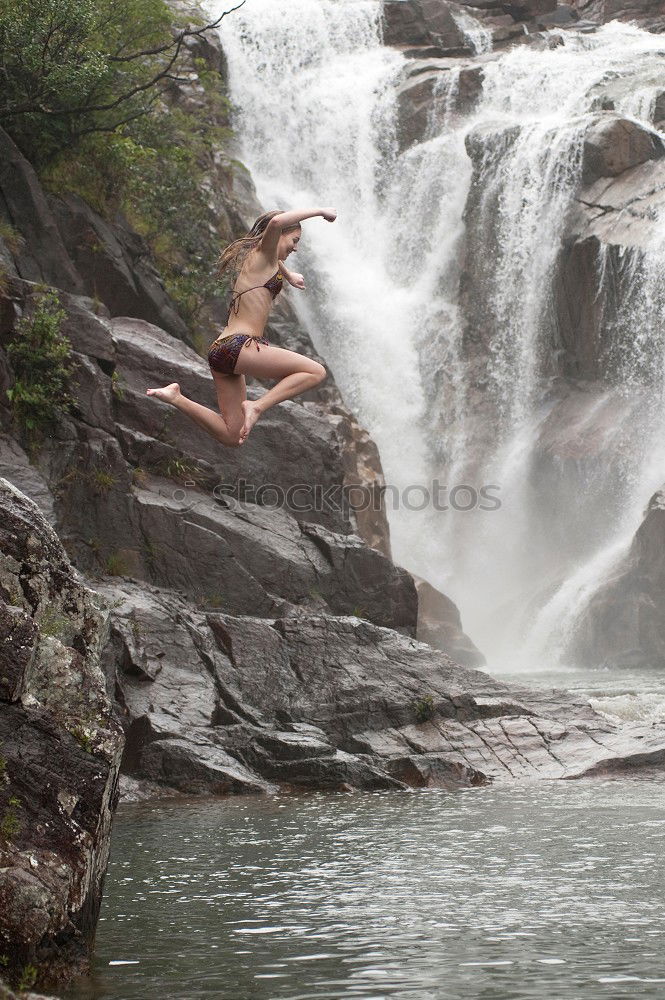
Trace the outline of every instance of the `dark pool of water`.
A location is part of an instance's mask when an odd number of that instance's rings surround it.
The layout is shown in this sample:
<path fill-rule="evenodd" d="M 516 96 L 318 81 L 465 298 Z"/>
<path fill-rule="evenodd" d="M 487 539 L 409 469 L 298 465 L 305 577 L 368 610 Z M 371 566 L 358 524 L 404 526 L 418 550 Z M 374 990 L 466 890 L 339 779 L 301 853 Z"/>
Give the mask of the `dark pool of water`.
<path fill-rule="evenodd" d="M 665 997 L 665 775 L 656 773 L 647 780 L 602 780 L 493 787 L 453 793 L 439 791 L 309 795 L 263 799 L 253 797 L 121 807 L 116 820 L 92 977 L 68 995 L 73 998 L 128 1000 L 263 1000 L 319 998 L 515 999 Z"/>

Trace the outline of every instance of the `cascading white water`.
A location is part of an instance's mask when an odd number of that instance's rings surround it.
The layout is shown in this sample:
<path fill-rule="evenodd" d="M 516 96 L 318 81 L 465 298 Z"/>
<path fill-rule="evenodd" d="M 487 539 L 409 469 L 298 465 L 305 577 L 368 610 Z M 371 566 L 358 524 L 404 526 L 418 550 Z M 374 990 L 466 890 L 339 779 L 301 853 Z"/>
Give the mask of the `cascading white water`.
<path fill-rule="evenodd" d="M 493 42 L 491 31 L 487 28 L 467 11 L 460 8 L 461 9 L 451 11 L 453 18 L 472 51 L 476 54 L 481 54 L 491 51 Z"/>
<path fill-rule="evenodd" d="M 524 607 L 540 593 L 551 595 L 532 606 L 529 663 L 547 658 L 557 629 L 583 593 L 589 592 L 606 552 L 618 550 L 637 525 L 650 488 L 664 478 L 665 463 L 652 447 L 664 431 L 653 406 L 640 429 L 642 451 L 626 460 L 620 481 L 593 480 L 585 507 L 574 497 L 543 498 L 531 474 L 534 443 L 549 408 L 542 395 L 543 347 L 549 336 L 553 271 L 567 210 L 579 178 L 581 141 L 590 112 L 598 108 L 602 88 L 613 80 L 615 109 L 630 117 L 653 114 L 654 97 L 663 68 L 662 40 L 631 26 L 613 23 L 594 33 L 552 32 L 562 43 L 547 50 L 522 45 L 484 63 L 483 93 L 471 111 L 455 113 L 456 71 L 442 74 L 439 106 L 425 141 L 398 154 L 396 86 L 405 73 L 405 56 L 381 44 L 379 0 L 252 0 L 221 25 L 244 156 L 265 207 L 334 204 L 340 215 L 334 227 L 320 221 L 305 223 L 302 252 L 310 293 L 291 296 L 319 351 L 329 362 L 346 399 L 378 443 L 387 480 L 401 492 L 400 509 L 389 512 L 395 559 L 449 593 L 460 605 L 465 626 L 494 665 L 513 661 L 524 637 Z M 479 126 L 513 131 L 509 141 L 489 147 L 481 171 L 483 190 L 477 225 L 498 232 L 501 254 L 486 267 L 493 327 L 487 390 L 495 405 L 496 426 L 488 428 L 492 446 L 479 451 L 477 417 L 466 405 L 473 374 L 465 361 L 458 294 L 463 217 L 472 172 L 464 137 Z M 474 485 L 499 484 L 503 503 L 500 511 L 413 510 L 421 494 L 402 502 L 409 484 L 464 483 L 470 452 L 474 453 Z M 641 265 L 640 328 L 645 331 L 659 319 L 654 260 L 648 253 Z M 582 523 L 569 542 L 566 527 L 578 514 Z M 214 0 L 207 4 L 215 14 L 225 6 Z"/>
<path fill-rule="evenodd" d="M 331 0 L 290 0 L 277 10 L 272 0 L 253 0 L 224 21 L 221 33 L 228 58 L 232 96 L 242 111 L 238 118 L 245 160 L 250 168 L 262 203 L 267 206 L 335 206 L 340 216 L 334 226 L 318 220 L 305 223 L 300 255 L 310 291 L 290 298 L 309 329 L 317 349 L 327 359 L 349 405 L 357 412 L 378 443 L 389 482 L 401 491 L 427 479 L 426 444 L 419 429 L 424 407 L 415 343 L 409 335 L 421 309 L 417 288 L 400 270 L 403 261 L 413 274 L 413 247 L 401 246 L 400 219 L 385 210 L 387 173 L 396 156 L 395 86 L 404 58 L 380 43 L 380 6 L 375 0 L 341 3 Z M 392 541 L 400 559 L 416 546 L 420 526 L 416 517 L 397 526 Z"/>

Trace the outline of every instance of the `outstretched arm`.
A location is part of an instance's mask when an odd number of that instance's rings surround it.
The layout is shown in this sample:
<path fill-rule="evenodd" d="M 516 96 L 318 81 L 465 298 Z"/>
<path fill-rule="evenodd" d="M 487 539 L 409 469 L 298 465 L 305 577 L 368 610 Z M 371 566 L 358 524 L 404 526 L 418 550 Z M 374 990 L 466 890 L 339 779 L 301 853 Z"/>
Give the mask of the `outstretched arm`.
<path fill-rule="evenodd" d="M 277 249 L 282 230 L 294 226 L 307 219 L 315 217 L 321 217 L 330 222 L 335 221 L 337 214 L 335 208 L 314 208 L 308 209 L 292 210 L 280 213 L 271 219 L 264 233 L 259 249 L 262 254 L 270 260 L 274 261 L 277 253 Z"/>
<path fill-rule="evenodd" d="M 283 275 L 284 279 L 292 286 L 301 289 L 305 289 L 304 277 L 300 274 L 289 270 L 283 261 L 278 261 L 279 269 Z"/>
<path fill-rule="evenodd" d="M 330 222 L 335 221 L 338 212 L 333 208 L 316 208 L 312 209 L 304 209 L 292 210 L 280 213 L 272 218 L 269 223 L 267 229 L 273 226 L 281 230 L 298 224 L 307 219 L 320 216 Z"/>

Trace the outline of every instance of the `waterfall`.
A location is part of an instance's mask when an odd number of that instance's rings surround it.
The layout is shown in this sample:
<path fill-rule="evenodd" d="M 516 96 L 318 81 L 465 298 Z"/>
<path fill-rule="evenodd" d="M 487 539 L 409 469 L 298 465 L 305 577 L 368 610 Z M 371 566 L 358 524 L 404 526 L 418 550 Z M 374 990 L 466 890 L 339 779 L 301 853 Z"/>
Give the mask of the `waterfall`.
<path fill-rule="evenodd" d="M 423 255 L 416 230 L 404 234 L 399 219 L 385 209 L 391 198 L 386 192 L 397 155 L 395 86 L 404 62 L 402 55 L 381 45 L 380 6 L 375 0 L 290 0 L 277 8 L 272 0 L 253 0 L 223 22 L 221 36 L 227 53 L 233 101 L 243 110 L 238 120 L 245 161 L 251 170 L 262 204 L 277 207 L 332 205 L 339 211 L 338 221 L 332 226 L 320 220 L 306 221 L 296 266 L 306 273 L 309 292 L 290 297 L 321 355 L 326 358 L 349 406 L 356 411 L 378 444 L 388 482 L 400 492 L 427 480 L 426 446 L 420 427 L 425 407 L 415 343 L 410 335 L 422 312 L 422 297 L 413 276 Z M 408 552 L 416 549 L 424 518 L 414 511 L 414 519 L 402 518 L 393 529 L 393 548 L 398 558 L 409 563 Z"/>
<path fill-rule="evenodd" d="M 491 51 L 493 42 L 491 31 L 487 28 L 467 11 L 460 9 L 451 11 L 453 18 L 472 51 L 476 54 L 481 54 Z"/>
<path fill-rule="evenodd" d="M 250 0 L 221 24 L 243 154 L 264 206 L 335 205 L 338 222 L 306 221 L 299 255 L 311 291 L 291 297 L 318 350 L 327 359 L 345 397 L 378 444 L 387 481 L 401 497 L 397 509 L 388 508 L 395 559 L 448 593 L 460 606 L 466 628 L 494 665 L 513 662 L 521 645 L 533 664 L 565 649 L 557 634 L 634 532 L 650 492 L 665 477 L 662 393 L 663 351 L 647 337 L 662 318 L 660 250 L 647 251 L 631 264 L 637 276 L 617 324 L 639 328 L 630 353 L 616 359 L 617 385 L 635 389 L 649 367 L 653 398 L 632 432 L 635 407 L 626 403 L 626 438 L 640 445 L 617 458 L 616 468 L 590 473 L 584 498 L 573 493 L 564 475 L 544 483 L 535 464 L 536 443 L 552 407 L 550 346 L 553 339 L 553 279 L 565 222 L 579 180 L 584 129 L 611 87 L 613 107 L 628 117 L 653 119 L 663 62 L 661 38 L 615 21 L 594 33 L 554 31 L 552 48 L 525 45 L 483 56 L 483 91 L 473 106 L 458 112 L 459 67 L 442 73 L 426 139 L 400 153 L 397 141 L 397 85 L 405 79 L 409 62 L 401 52 L 381 45 L 381 0 Z M 430 502 L 419 511 L 417 486 L 431 489 L 434 480 L 446 486 L 499 487 L 501 507 L 435 510 Z M 475 285 L 460 299 L 464 245 L 477 248 L 470 265 L 488 295 L 480 302 Z M 466 143 L 479 141 L 485 138 L 474 190 Z M 479 322 L 470 332 L 486 349 L 470 355 L 464 316 L 469 311 Z M 600 393 L 589 405 L 602 413 L 610 398 Z M 472 408 L 480 386 L 484 391 L 482 411 Z M 488 51 L 488 38 L 477 36 L 476 51 Z M 209 0 L 213 14 L 225 9 L 219 0 Z M 604 281 L 602 259 L 598 265 L 599 295 Z M 493 243 L 501 249 L 495 256 L 483 249 Z"/>

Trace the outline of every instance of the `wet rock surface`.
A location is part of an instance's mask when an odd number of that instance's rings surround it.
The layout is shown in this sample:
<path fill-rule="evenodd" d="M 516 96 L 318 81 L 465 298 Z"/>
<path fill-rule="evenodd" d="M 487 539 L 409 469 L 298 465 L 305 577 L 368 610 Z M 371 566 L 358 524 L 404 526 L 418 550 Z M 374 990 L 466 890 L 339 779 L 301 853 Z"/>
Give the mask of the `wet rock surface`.
<path fill-rule="evenodd" d="M 571 646 L 573 654 L 584 664 L 614 668 L 648 667 L 660 672 L 665 666 L 665 635 L 663 629 L 665 618 L 665 559 L 665 492 L 662 487 L 651 498 L 628 552 L 618 559 L 605 582 L 593 596 L 583 615 Z"/>
<path fill-rule="evenodd" d="M 616 366 L 626 348 L 617 304 L 626 299 L 635 280 L 635 264 L 643 248 L 657 246 L 661 238 L 659 220 L 665 205 L 665 164 L 662 137 L 647 127 L 608 111 L 589 117 L 582 144 L 579 184 L 566 217 L 561 249 L 553 269 L 553 336 L 545 349 L 542 403 L 551 413 L 543 423 L 537 450 L 542 457 L 557 455 L 603 461 L 614 451 L 616 459 L 626 445 L 613 449 L 619 434 L 627 435 L 626 423 L 615 419 L 619 414 L 639 411 L 644 396 L 636 385 L 626 392 L 616 391 Z M 472 410 L 480 451 L 491 443 L 483 430 L 494 420 L 493 404 L 486 390 L 494 318 L 490 301 L 482 294 L 500 238 L 484 202 L 483 171 L 486 157 L 498 158 L 511 149 L 520 136 L 519 126 L 496 123 L 484 123 L 466 134 L 466 147 L 475 168 L 465 209 L 467 231 L 460 287 L 466 323 L 465 340 L 468 363 L 475 373 L 469 382 L 476 385 Z M 579 408 L 605 395 L 616 409 L 614 419 L 607 406 L 594 407 L 584 416 Z M 481 232 L 492 252 L 487 254 L 476 238 Z M 580 419 L 586 427 L 580 436 Z M 572 435 L 565 441 L 565 427 Z"/>
<path fill-rule="evenodd" d="M 458 57 L 500 50 L 516 44 L 547 44 L 546 40 L 539 38 L 539 33 L 552 27 L 570 27 L 586 23 L 593 27 L 592 22 L 583 22 L 581 13 L 572 4 L 558 4 L 556 0 L 462 0 L 456 3 L 445 0 L 386 0 L 383 9 L 383 34 L 385 43 L 401 48 L 409 58 Z"/>
<path fill-rule="evenodd" d="M 398 105 L 398 141 L 402 150 L 429 138 L 440 126 L 442 116 L 452 117 L 456 115 L 470 113 L 482 91 L 482 66 L 462 61 L 442 58 L 438 59 L 415 59 L 407 64 L 405 78 L 397 87 Z"/>
<path fill-rule="evenodd" d="M 207 366 L 195 352 L 161 330 L 139 319 L 111 319 L 91 312 L 87 299 L 62 297 L 68 316 L 65 329 L 74 347 L 76 408 L 71 418 L 63 419 L 34 467 L 11 434 L 5 437 L 5 468 L 50 511 L 71 557 L 90 574 L 113 572 L 184 590 L 193 600 L 216 604 L 236 613 L 275 613 L 291 604 L 327 608 L 334 613 L 360 612 L 382 624 L 414 631 L 417 617 L 417 598 L 410 576 L 390 561 L 387 524 L 381 494 L 383 479 L 375 445 L 341 403 L 290 402 L 272 410 L 257 426 L 244 449 L 225 449 L 171 407 L 145 395 L 146 387 L 177 379 L 186 394 L 216 409 L 213 385 Z M 32 285 L 15 281 L 12 287 L 18 313 L 32 297 Z"/>
<path fill-rule="evenodd" d="M 176 336 L 187 339 L 187 328 L 165 291 L 163 281 L 151 262 L 148 247 L 140 236 L 120 223 L 107 223 L 77 195 L 70 195 L 60 199 L 45 194 L 33 169 L 6 133 L 0 129 L 0 198 L 7 221 L 22 235 L 24 242 L 13 255 L 17 275 L 29 281 L 47 283 L 71 294 L 96 296 L 115 315 L 134 315 L 156 323 Z"/>
<path fill-rule="evenodd" d="M 460 612 L 455 603 L 425 580 L 414 576 L 418 597 L 418 616 L 417 639 L 447 653 L 455 661 L 465 666 L 476 667 L 484 667 L 486 660 L 483 654 L 463 631 Z"/>
<path fill-rule="evenodd" d="M 615 19 L 635 22 L 645 29 L 657 32 L 665 32 L 665 12 L 662 4 L 656 0 L 573 0 L 573 5 L 584 19 L 599 23 L 605 23 Z"/>
<path fill-rule="evenodd" d="M 0 485 L 0 953 L 6 957 L 2 974 L 18 981 L 30 967 L 39 983 L 58 984 L 85 965 L 94 934 L 108 854 L 111 818 L 117 799 L 117 783 L 123 736 L 107 695 L 99 658 L 107 639 L 107 614 L 102 603 L 77 577 L 56 535 L 33 502 L 3 479 Z"/>
<path fill-rule="evenodd" d="M 452 15 L 449 4 L 440 0 L 386 0 L 383 7 L 384 27 L 384 40 L 386 44 L 393 44 L 417 46 L 434 46 L 444 52 L 457 53 L 465 49 L 464 37 Z"/>
<path fill-rule="evenodd" d="M 600 178 L 615 177 L 648 161 L 661 159 L 665 154 L 665 144 L 660 136 L 637 123 L 608 113 L 595 122 L 586 130 L 584 142 L 582 184 L 591 184 Z"/>
<path fill-rule="evenodd" d="M 665 761 L 665 726 L 611 724 L 583 700 L 559 691 L 536 692 L 502 684 L 482 672 L 461 666 L 431 646 L 356 618 L 303 613 L 283 618 L 250 618 L 196 610 L 173 592 L 108 581 L 100 588 L 113 605 L 112 639 L 104 659 L 127 736 L 123 769 L 137 781 L 203 792 L 218 790 L 269 793 L 277 788 L 318 787 L 332 788 L 453 787 L 504 779 L 571 778 Z"/>
<path fill-rule="evenodd" d="M 562 349 L 557 360 L 562 374 L 586 379 L 613 378 L 617 361 L 622 349 L 617 339 L 621 334 L 619 303 L 627 298 L 635 279 L 635 265 L 644 249 L 657 246 L 661 239 L 659 219 L 665 207 L 665 148 L 659 135 L 640 125 L 607 113 L 587 133 L 583 182 L 568 220 L 555 286 L 558 327 Z M 590 295 L 587 289 L 600 287 L 600 294 Z M 640 396 L 635 386 L 634 398 Z"/>
<path fill-rule="evenodd" d="M 50 206 L 69 256 L 82 282 L 83 293 L 101 300 L 113 316 L 133 316 L 158 325 L 174 336 L 187 341 L 189 337 L 186 323 L 178 313 L 166 291 L 162 280 L 152 261 L 148 245 L 141 237 L 119 221 L 110 225 L 77 195 L 69 194 L 60 198 L 50 197 Z"/>
<path fill-rule="evenodd" d="M 2 200 L 3 217 L 22 234 L 25 242 L 17 247 L 11 256 L 16 273 L 31 282 L 46 281 L 64 289 L 79 294 L 83 293 L 83 284 L 68 255 L 44 192 L 35 172 L 8 134 L 0 128 L 0 189 Z"/>

